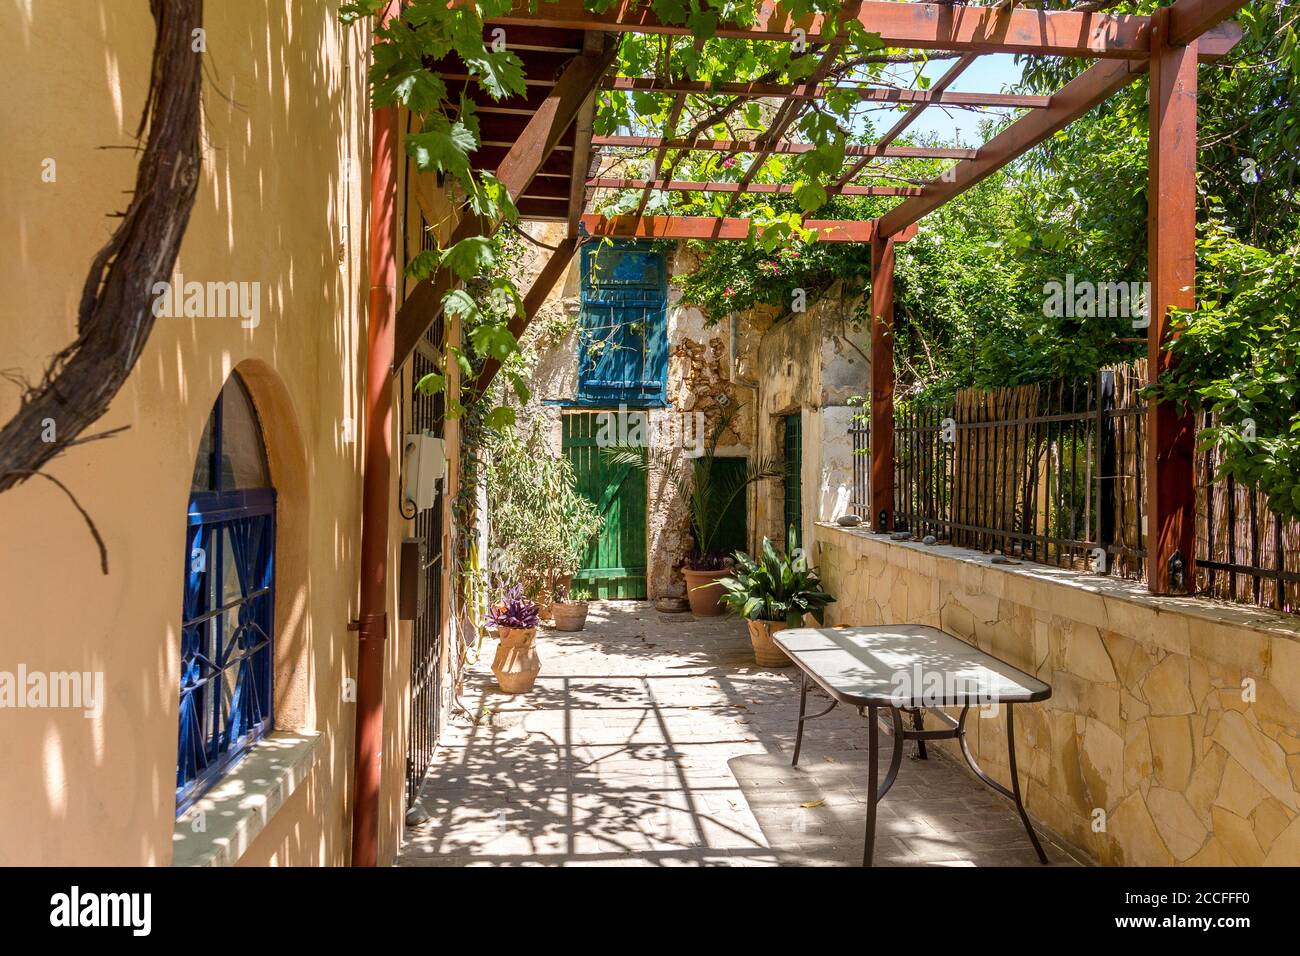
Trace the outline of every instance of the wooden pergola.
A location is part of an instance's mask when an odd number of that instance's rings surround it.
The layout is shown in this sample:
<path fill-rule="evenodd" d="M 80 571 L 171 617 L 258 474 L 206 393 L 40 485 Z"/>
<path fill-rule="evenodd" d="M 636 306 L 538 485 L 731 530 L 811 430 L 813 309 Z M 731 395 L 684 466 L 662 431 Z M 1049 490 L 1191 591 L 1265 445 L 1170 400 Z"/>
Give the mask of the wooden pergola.
<path fill-rule="evenodd" d="M 1158 376 L 1168 365 L 1169 311 L 1194 305 L 1197 130 L 1197 64 L 1224 56 L 1240 38 L 1240 28 L 1227 21 L 1247 0 L 1178 0 L 1147 18 L 1080 9 L 1050 12 L 1002 0 L 987 6 L 871 0 L 849 3 L 844 10 L 890 49 L 956 53 L 947 71 L 925 90 L 898 90 L 829 81 L 844 37 L 826 35 L 822 16 L 791 17 L 778 3 L 765 3 L 755 24 L 719 24 L 716 36 L 790 43 L 799 29 L 816 64 L 805 81 L 793 84 L 696 82 L 672 76 L 608 76 L 622 33 L 690 36 L 688 27 L 661 22 L 649 8 L 618 2 L 603 13 L 588 12 L 580 0 L 542 0 L 535 11 L 523 0 L 510 12 L 487 21 L 487 30 L 506 27 L 507 44 L 524 61 L 527 95 L 498 103 L 485 98 L 454 57 L 440 73 L 454 96 L 459 85 L 478 105 L 482 141 L 475 167 L 493 172 L 509 191 L 523 218 L 565 222 L 567 233 L 529 289 L 509 330 L 521 337 L 585 237 L 742 240 L 752 235 L 751 220 L 730 215 L 745 194 L 785 194 L 790 186 L 755 181 L 769 155 L 803 153 L 814 147 L 790 138 L 789 131 L 810 104 L 834 94 L 907 109 L 875 143 L 849 147 L 844 168 L 827 193 L 900 198 L 900 203 L 874 220 L 806 220 L 820 241 L 864 243 L 871 249 L 871 508 L 877 530 L 894 528 L 893 283 L 895 244 L 909 239 L 924 216 L 1027 152 L 1147 72 L 1151 73 L 1149 179 L 1149 375 Z M 1155 593 L 1183 592 L 1194 578 L 1194 422 L 1168 405 L 1152 403 L 1148 412 L 1147 560 L 1149 588 Z M 1051 55 L 1092 60 L 1089 67 L 1052 96 L 957 92 L 949 88 L 981 55 L 991 53 Z M 894 145 L 925 109 L 934 107 L 1021 108 L 1026 113 L 982 146 L 969 149 Z M 773 119 L 760 138 L 724 141 L 678 133 L 677 126 L 689 97 L 720 96 L 776 101 Z M 638 92 L 673 97 L 662 136 L 593 136 L 595 101 L 602 91 Z M 453 277 L 443 271 L 417 285 L 397 312 L 395 367 L 399 367 L 438 314 Z M 659 178 L 669 154 L 695 151 L 753 156 L 739 181 L 722 183 Z M 920 187 L 865 185 L 854 181 L 874 158 L 956 160 L 942 176 Z M 722 217 L 644 214 L 655 192 L 714 192 L 728 196 Z M 651 154 L 651 176 L 641 179 L 592 176 L 592 157 L 609 148 L 636 148 Z M 635 213 L 608 218 L 587 212 L 588 193 L 596 189 L 641 190 Z M 491 232 L 494 225 L 470 216 L 459 222 L 449 241 Z M 489 359 L 475 386 L 482 392 L 499 368 Z"/>

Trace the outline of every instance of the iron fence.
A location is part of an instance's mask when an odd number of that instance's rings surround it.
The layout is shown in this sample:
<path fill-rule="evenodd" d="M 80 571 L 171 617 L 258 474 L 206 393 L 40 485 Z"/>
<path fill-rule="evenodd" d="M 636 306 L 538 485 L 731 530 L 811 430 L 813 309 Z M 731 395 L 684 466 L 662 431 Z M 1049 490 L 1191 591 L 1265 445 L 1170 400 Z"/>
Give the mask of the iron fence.
<path fill-rule="evenodd" d="M 1197 589 L 1210 596 L 1269 607 L 1293 613 L 1300 612 L 1300 523 L 1287 522 L 1269 509 L 1267 496 L 1252 487 L 1242 486 L 1231 478 L 1214 481 L 1222 457 L 1218 448 L 1207 449 L 1198 456 L 1197 520 Z M 1207 413 L 1200 423 L 1208 427 L 1213 421 Z"/>
<path fill-rule="evenodd" d="M 963 389 L 949 402 L 900 408 L 895 418 L 894 531 L 1032 561 L 1136 579 L 1145 576 L 1146 405 L 1141 395 L 1145 362 L 1105 369 L 1089 379 L 988 390 Z M 1266 497 L 1229 479 L 1216 480 L 1220 458 L 1213 448 L 1197 457 L 1197 589 L 1202 594 L 1295 612 L 1300 601 L 1300 527 L 1268 511 Z M 853 450 L 853 510 L 873 525 L 868 492 L 870 482 L 869 429 L 865 413 L 849 427 Z"/>

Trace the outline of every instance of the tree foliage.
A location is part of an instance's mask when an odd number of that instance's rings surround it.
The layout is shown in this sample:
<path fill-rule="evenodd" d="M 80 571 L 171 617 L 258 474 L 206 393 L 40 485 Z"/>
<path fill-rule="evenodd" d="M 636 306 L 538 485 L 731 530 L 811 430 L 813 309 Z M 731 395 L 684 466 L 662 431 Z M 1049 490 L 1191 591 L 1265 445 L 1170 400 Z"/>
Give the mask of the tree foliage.
<path fill-rule="evenodd" d="M 1172 347 L 1179 363 L 1156 391 L 1159 397 L 1197 409 L 1208 407 L 1214 413 L 1213 424 L 1201 433 L 1201 447 L 1220 446 L 1221 473 L 1267 493 L 1271 510 L 1289 519 L 1300 519 L 1300 320 L 1300 233 L 1298 229 L 1285 251 L 1275 254 L 1245 243 L 1224 231 L 1212 231 L 1201 244 L 1206 269 L 1201 283 L 1202 305 L 1180 317 L 1182 332 Z"/>

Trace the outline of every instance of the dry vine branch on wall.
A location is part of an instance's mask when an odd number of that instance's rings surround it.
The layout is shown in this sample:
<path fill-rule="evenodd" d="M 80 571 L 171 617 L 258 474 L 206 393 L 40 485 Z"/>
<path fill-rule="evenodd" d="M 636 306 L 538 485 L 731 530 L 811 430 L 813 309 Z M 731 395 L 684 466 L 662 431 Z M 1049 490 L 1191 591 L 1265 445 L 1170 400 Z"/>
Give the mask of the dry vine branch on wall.
<path fill-rule="evenodd" d="M 149 89 L 136 138 L 148 133 L 131 202 L 112 236 L 93 261 L 79 300 L 77 338 L 52 358 L 40 381 L 25 389 L 18 412 L 0 430 L 0 493 L 38 474 L 48 462 L 79 441 L 80 434 L 103 415 L 137 362 L 154 324 L 153 289 L 156 283 L 169 281 L 196 197 L 200 173 L 200 103 L 203 63 L 202 44 L 195 42 L 202 25 L 202 0 L 150 0 L 156 30 Z M 107 559 L 103 544 L 88 515 L 77 505 L 91 526 L 107 574 Z"/>

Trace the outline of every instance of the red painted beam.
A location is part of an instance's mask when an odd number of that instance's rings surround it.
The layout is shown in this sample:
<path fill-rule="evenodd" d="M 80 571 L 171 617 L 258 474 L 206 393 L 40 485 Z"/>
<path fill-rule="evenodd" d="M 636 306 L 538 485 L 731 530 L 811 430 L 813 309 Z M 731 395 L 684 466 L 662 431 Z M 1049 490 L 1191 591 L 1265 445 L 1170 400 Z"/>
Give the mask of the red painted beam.
<path fill-rule="evenodd" d="M 952 92 L 941 89 L 919 90 L 843 85 L 829 85 L 691 81 L 679 79 L 665 80 L 654 77 L 610 77 L 601 83 L 604 90 L 633 91 L 669 94 L 722 95 L 746 98 L 790 98 L 817 99 L 838 93 L 852 93 L 864 101 L 888 103 L 952 106 L 980 106 L 1010 108 L 1047 108 L 1052 103 L 1049 96 L 975 92 Z"/>
<path fill-rule="evenodd" d="M 717 182 L 604 178 L 598 177 L 588 181 L 586 185 L 593 188 L 634 189 L 678 192 L 747 193 L 786 194 L 793 193 L 793 184 L 751 183 L 746 185 L 736 182 Z M 891 187 L 846 185 L 826 187 L 829 194 L 856 196 L 917 196 L 922 194 L 922 187 Z"/>
<path fill-rule="evenodd" d="M 871 508 L 870 523 L 877 531 L 890 532 L 894 531 L 894 362 L 893 345 L 895 238 L 878 233 L 871 242 L 871 424 L 870 436 L 871 472 L 870 492 Z"/>
<path fill-rule="evenodd" d="M 864 3 L 856 16 L 867 30 L 879 33 L 886 47 L 1092 56 L 1097 55 L 1125 56 L 1148 50 L 1147 18 L 1096 13 L 1049 12 L 1018 10 L 998 24 L 986 8 L 927 3 L 902 3 L 878 0 Z M 517 0 L 513 10 L 488 22 L 509 25 L 544 25 L 581 29 L 602 29 L 607 31 L 685 35 L 691 32 L 687 25 L 664 23 L 647 4 L 616 0 L 604 13 L 587 12 L 581 0 L 562 0 L 539 3 L 534 11 L 527 0 Z M 720 22 L 715 35 L 724 37 L 789 41 L 795 28 L 803 29 L 809 42 L 845 42 L 842 33 L 832 40 L 822 35 L 831 18 L 817 14 L 793 17 L 781 5 L 764 3 L 751 26 Z"/>
<path fill-rule="evenodd" d="M 354 742 L 351 866 L 375 867 L 378 863 L 384 733 L 384 668 L 387 632 L 388 560 L 392 454 L 392 378 L 389 372 L 394 345 L 398 269 L 395 245 L 400 138 L 397 107 L 386 105 L 372 110 L 371 194 L 368 243 L 369 285 L 366 332 L 367 341 L 363 451 L 362 514 L 359 556 L 360 571 L 358 619 L 348 627 L 358 632 Z M 398 18 L 400 5 L 391 1 L 380 17 L 385 26 Z"/>
<path fill-rule="evenodd" d="M 570 206 L 568 197 L 562 198 L 537 198 L 525 196 L 518 199 L 516 203 L 522 221 L 534 221 L 567 222 Z"/>
<path fill-rule="evenodd" d="M 1236 24 L 1223 22 L 1247 4 L 1248 0 L 1180 0 L 1170 8 L 1169 46 L 1183 46 L 1200 37 L 1200 48 L 1197 58 L 1203 61 L 1207 58 L 1207 50 L 1217 57 L 1223 55 L 1240 39 L 1241 29 Z M 1223 44 L 1229 37 L 1233 37 L 1224 50 Z"/>
<path fill-rule="evenodd" d="M 630 136 L 598 136 L 591 139 L 594 147 L 635 148 L 654 149 L 666 144 L 667 148 L 730 153 L 759 152 L 764 145 L 756 140 L 716 140 L 696 138 L 673 138 Z M 940 147 L 879 147 L 872 145 L 850 145 L 845 148 L 846 155 L 894 158 L 919 158 L 974 159 L 980 154 L 977 148 L 968 149 Z M 770 152 L 780 154 L 799 154 L 813 151 L 815 146 L 808 143 L 783 141 L 774 145 Z"/>
<path fill-rule="evenodd" d="M 582 217 L 583 230 L 592 237 L 732 240 L 742 241 L 749 238 L 751 220 L 746 218 L 676 216 L 652 216 L 646 217 L 616 216 L 610 219 L 600 215 L 588 214 Z M 818 231 L 818 240 L 836 242 L 869 242 L 875 231 L 875 221 L 805 220 L 804 227 Z M 915 235 L 915 228 L 904 231 L 896 237 L 897 241 L 906 241 Z"/>
<path fill-rule="evenodd" d="M 1173 366 L 1174 357 L 1165 347 L 1175 334 L 1169 311 L 1195 306 L 1197 118 L 1198 84 L 1196 42 L 1179 46 L 1165 40 L 1170 18 L 1164 9 L 1155 18 L 1153 54 L 1150 60 L 1148 230 L 1150 289 L 1148 301 L 1148 377 L 1153 382 Z M 1195 423 L 1193 414 L 1182 413 L 1167 401 L 1148 404 L 1146 465 L 1147 471 L 1147 576 L 1149 589 L 1156 594 L 1185 593 L 1194 588 L 1195 524 Z"/>
<path fill-rule="evenodd" d="M 856 17 L 868 31 L 879 34 L 886 47 L 898 48 L 1116 58 L 1120 59 L 1145 58 L 1150 50 L 1148 17 L 1104 13 L 1016 8 L 1001 16 L 992 6 L 870 0 L 863 3 Z M 692 33 L 686 23 L 672 24 L 661 21 L 651 8 L 629 0 L 615 0 L 606 11 L 596 13 L 585 10 L 583 0 L 547 0 L 530 9 L 530 0 L 517 0 L 512 11 L 486 20 L 491 25 L 542 26 L 626 33 L 685 35 Z M 720 37 L 790 41 L 796 28 L 804 29 L 808 42 L 845 43 L 843 31 L 833 39 L 821 36 L 830 18 L 817 14 L 793 17 L 781 5 L 764 3 L 753 24 L 720 23 L 715 34 Z M 1207 30 L 1200 55 L 1211 58 L 1225 54 L 1241 35 L 1228 26 L 1218 25 Z"/>

